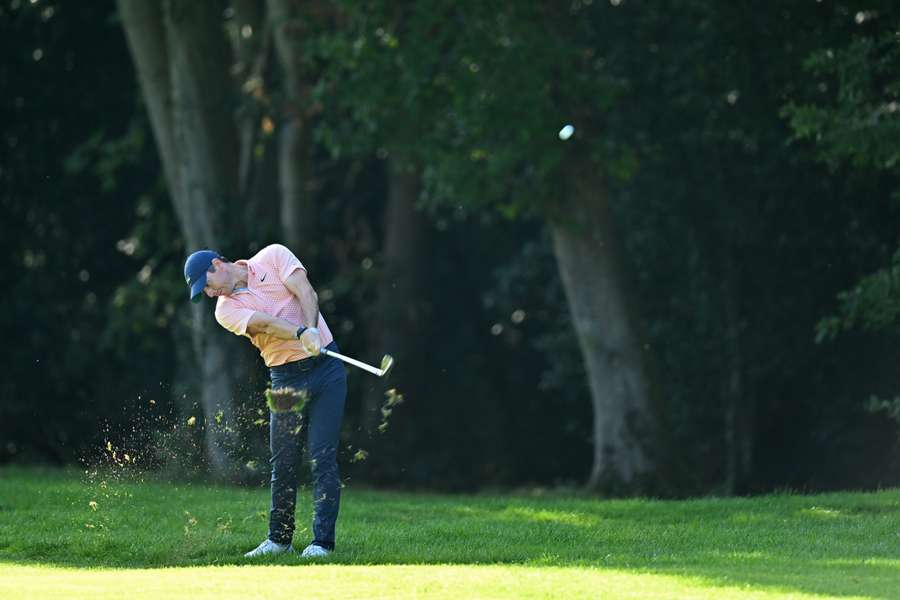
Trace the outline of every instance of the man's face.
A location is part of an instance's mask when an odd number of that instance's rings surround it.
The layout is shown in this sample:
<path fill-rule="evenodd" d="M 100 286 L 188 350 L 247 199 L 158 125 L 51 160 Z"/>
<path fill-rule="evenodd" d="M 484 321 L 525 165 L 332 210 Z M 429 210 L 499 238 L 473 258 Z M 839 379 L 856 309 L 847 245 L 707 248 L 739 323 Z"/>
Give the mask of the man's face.
<path fill-rule="evenodd" d="M 214 258 L 211 265 L 207 272 L 206 281 L 206 285 L 203 290 L 206 295 L 211 298 L 227 294 L 230 290 L 227 289 L 226 279 L 227 277 L 222 261 Z"/>

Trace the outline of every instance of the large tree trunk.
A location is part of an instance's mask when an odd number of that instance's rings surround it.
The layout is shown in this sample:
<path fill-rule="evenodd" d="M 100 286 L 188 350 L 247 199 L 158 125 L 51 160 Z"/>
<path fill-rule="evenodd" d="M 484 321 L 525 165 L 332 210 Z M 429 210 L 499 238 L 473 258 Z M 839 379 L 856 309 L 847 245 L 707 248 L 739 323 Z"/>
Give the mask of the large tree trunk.
<path fill-rule="evenodd" d="M 554 250 L 587 373 L 593 408 L 593 465 L 587 484 L 590 488 L 623 486 L 628 489 L 639 485 L 641 476 L 647 474 L 651 467 L 648 449 L 653 433 L 654 420 L 650 411 L 649 388 L 639 342 L 630 317 L 625 288 L 616 254 L 616 241 L 604 185 L 591 165 L 583 164 L 568 175 L 572 185 L 566 215 L 550 220 Z"/>
<path fill-rule="evenodd" d="M 278 136 L 279 149 L 278 172 L 281 203 L 282 236 L 285 244 L 296 251 L 309 263 L 314 263 L 316 255 L 315 233 L 317 216 L 315 197 L 317 185 L 313 175 L 313 145 L 311 115 L 308 104 L 311 86 L 303 65 L 303 38 L 305 27 L 303 11 L 306 3 L 296 0 L 268 0 L 270 26 L 274 32 L 275 48 L 285 79 L 285 94 Z"/>
<path fill-rule="evenodd" d="M 404 382 L 404 393 L 413 397 L 422 392 L 421 375 L 424 371 L 425 344 L 424 323 L 424 289 L 423 280 L 428 264 L 427 237 L 428 220 L 415 206 L 421 190 L 420 172 L 404 159 L 391 156 L 388 162 L 389 191 L 384 220 L 384 235 L 376 311 L 371 330 L 373 343 L 369 357 L 376 365 L 384 353 L 391 353 L 397 361 L 393 378 Z M 364 402 L 363 423 L 365 431 L 372 432 L 377 426 L 381 417 L 380 409 L 384 399 L 382 386 L 373 384 L 367 391 Z"/>
<path fill-rule="evenodd" d="M 200 212 L 196 220 L 204 237 L 203 242 L 221 247 L 227 242 L 225 232 L 234 237 L 231 227 L 240 224 L 228 222 L 230 210 L 236 202 L 238 183 L 238 144 L 232 117 L 234 105 L 229 70 L 230 61 L 217 3 L 167 0 L 165 5 L 166 29 L 172 87 L 172 107 L 177 155 L 183 168 L 179 194 L 192 210 Z"/>
<path fill-rule="evenodd" d="M 175 135 L 172 110 L 172 89 L 162 5 L 159 1 L 136 0 L 118 0 L 118 7 L 129 48 L 150 118 L 151 126 L 169 190 L 178 219 L 183 224 L 182 229 L 186 235 L 198 228 L 185 226 L 193 218 L 182 201 L 174 192 L 178 188 L 181 176 L 175 150 Z M 195 247 L 200 240 L 186 239 L 188 245 Z"/>
<path fill-rule="evenodd" d="M 144 0 L 119 0 L 119 6 L 130 49 L 150 112 L 153 130 L 184 239 L 189 250 L 210 247 L 220 249 L 231 239 L 224 234 L 238 224 L 228 222 L 229 209 L 233 208 L 237 189 L 237 142 L 232 121 L 228 55 L 221 27 L 221 14 L 216 3 L 167 0 L 162 5 Z M 217 420 L 231 422 L 233 414 L 233 387 L 230 375 L 232 361 L 221 341 L 208 306 L 192 306 L 193 346 L 201 377 L 199 394 L 206 421 L 204 433 L 205 452 L 213 475 L 220 478 L 229 478 L 234 475 L 233 462 L 225 451 L 233 435 L 215 424 Z M 180 406 L 180 412 L 186 412 L 190 407 Z"/>

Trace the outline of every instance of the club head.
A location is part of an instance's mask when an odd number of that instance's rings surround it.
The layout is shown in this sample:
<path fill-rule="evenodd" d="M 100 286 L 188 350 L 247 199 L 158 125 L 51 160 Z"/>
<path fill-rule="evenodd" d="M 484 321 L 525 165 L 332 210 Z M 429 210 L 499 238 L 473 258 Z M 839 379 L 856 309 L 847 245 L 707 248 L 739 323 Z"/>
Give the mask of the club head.
<path fill-rule="evenodd" d="M 386 377 L 392 369 L 394 365 L 394 360 L 392 356 L 386 354 L 382 359 L 380 367 L 381 371 L 382 371 L 380 377 Z"/>

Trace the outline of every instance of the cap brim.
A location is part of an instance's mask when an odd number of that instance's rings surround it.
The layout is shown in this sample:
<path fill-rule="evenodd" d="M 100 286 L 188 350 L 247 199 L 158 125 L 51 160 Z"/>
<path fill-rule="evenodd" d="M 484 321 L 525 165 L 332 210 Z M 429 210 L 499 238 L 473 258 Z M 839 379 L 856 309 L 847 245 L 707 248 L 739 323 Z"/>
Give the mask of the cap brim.
<path fill-rule="evenodd" d="M 190 298 L 191 302 L 197 303 L 201 301 L 203 294 L 203 290 L 206 285 L 206 272 L 200 278 L 191 285 Z"/>

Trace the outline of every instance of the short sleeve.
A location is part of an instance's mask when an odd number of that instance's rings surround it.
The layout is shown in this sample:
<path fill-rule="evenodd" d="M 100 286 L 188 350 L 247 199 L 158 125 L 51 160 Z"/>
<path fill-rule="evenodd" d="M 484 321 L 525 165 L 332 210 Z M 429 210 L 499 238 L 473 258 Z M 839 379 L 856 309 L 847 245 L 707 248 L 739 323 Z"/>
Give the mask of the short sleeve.
<path fill-rule="evenodd" d="M 268 258 L 274 266 L 279 277 L 282 282 L 286 281 L 296 270 L 307 270 L 299 260 L 288 248 L 280 244 L 273 244 L 267 248 Z"/>
<path fill-rule="evenodd" d="M 223 297 L 217 303 L 215 311 L 215 318 L 220 325 L 227 330 L 239 336 L 247 336 L 247 328 L 250 320 L 255 311 L 244 307 L 236 306 Z"/>

